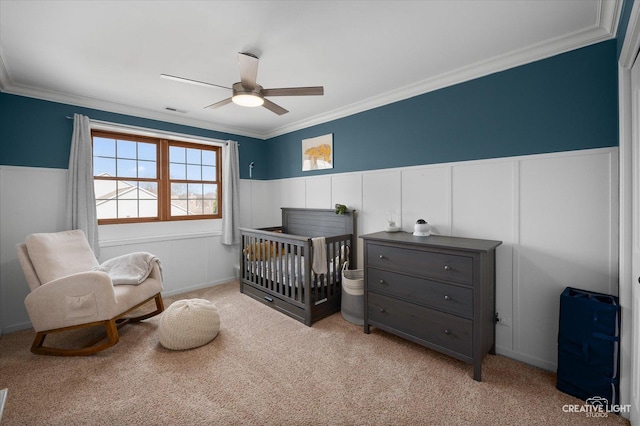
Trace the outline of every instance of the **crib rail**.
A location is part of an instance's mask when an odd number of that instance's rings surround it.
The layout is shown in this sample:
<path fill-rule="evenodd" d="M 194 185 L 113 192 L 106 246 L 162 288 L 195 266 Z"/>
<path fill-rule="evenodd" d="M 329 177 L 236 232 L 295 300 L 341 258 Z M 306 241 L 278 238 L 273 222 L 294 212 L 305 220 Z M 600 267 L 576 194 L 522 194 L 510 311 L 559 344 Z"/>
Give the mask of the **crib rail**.
<path fill-rule="evenodd" d="M 279 228 L 257 229 L 240 228 L 241 232 L 241 286 L 248 285 L 258 288 L 267 294 L 285 300 L 289 303 L 302 309 L 309 309 L 341 295 L 341 269 L 343 264 L 350 260 L 352 238 L 351 234 L 325 237 L 326 244 L 327 274 L 316 274 L 312 272 L 313 247 L 311 238 L 277 232 Z"/>

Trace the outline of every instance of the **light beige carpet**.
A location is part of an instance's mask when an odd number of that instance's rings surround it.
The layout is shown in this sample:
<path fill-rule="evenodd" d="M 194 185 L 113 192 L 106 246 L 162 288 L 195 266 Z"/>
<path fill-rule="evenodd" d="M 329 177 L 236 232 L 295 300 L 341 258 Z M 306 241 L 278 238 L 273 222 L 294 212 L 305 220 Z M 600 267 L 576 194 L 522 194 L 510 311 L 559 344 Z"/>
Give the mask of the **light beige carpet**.
<path fill-rule="evenodd" d="M 375 329 L 367 336 L 361 328 L 344 320 L 339 313 L 308 327 L 239 293 L 238 282 L 233 282 L 166 299 L 166 306 L 180 298 L 204 298 L 216 303 L 221 319 L 220 333 L 214 341 L 202 347 L 186 351 L 170 351 L 159 345 L 157 335 L 158 317 L 122 328 L 120 343 L 96 356 L 67 358 L 33 355 L 29 351 L 34 331 L 20 331 L 0 338 L 0 388 L 9 388 L 1 425 L 465 425 L 500 425 L 629 424 L 622 417 L 612 414 L 605 418 L 586 418 L 584 414 L 562 412 L 565 404 L 583 405 L 582 401 L 560 392 L 555 387 L 556 375 L 500 356 L 488 356 L 483 363 L 483 382 L 472 381 L 472 366 Z"/>

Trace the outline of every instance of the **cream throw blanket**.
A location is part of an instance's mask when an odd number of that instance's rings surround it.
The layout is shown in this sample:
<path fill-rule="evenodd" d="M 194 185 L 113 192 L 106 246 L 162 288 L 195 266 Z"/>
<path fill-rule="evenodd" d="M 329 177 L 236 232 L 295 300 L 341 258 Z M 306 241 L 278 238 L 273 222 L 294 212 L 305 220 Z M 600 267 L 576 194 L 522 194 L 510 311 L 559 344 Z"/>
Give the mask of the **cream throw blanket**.
<path fill-rule="evenodd" d="M 313 272 L 319 275 L 327 273 L 327 263 L 325 241 L 325 237 L 318 237 L 316 238 L 312 238 L 313 257 L 312 264 L 312 268 Z"/>
<path fill-rule="evenodd" d="M 145 252 L 136 252 L 116 257 L 106 261 L 92 270 L 106 272 L 111 278 L 113 285 L 138 285 L 145 281 L 151 273 L 153 266 L 157 263 L 161 270 L 160 260 L 155 255 Z"/>

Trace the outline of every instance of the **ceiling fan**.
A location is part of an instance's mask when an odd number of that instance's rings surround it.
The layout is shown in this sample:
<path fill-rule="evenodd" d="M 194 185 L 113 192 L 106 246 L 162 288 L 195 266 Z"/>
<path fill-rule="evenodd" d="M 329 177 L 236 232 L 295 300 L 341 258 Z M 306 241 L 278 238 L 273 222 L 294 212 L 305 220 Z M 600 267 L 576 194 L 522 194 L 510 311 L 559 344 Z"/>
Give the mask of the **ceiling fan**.
<path fill-rule="evenodd" d="M 258 56 L 248 53 L 238 53 L 238 61 L 241 81 L 233 84 L 231 88 L 224 86 L 161 73 L 161 77 L 176 81 L 206 86 L 218 87 L 232 90 L 232 97 L 228 98 L 205 107 L 211 109 L 215 109 L 228 104 L 232 102 L 242 106 L 253 107 L 262 106 L 279 115 L 285 114 L 290 111 L 265 98 L 271 96 L 297 96 L 320 95 L 324 95 L 324 90 L 323 86 L 285 88 L 266 89 L 257 83 Z"/>

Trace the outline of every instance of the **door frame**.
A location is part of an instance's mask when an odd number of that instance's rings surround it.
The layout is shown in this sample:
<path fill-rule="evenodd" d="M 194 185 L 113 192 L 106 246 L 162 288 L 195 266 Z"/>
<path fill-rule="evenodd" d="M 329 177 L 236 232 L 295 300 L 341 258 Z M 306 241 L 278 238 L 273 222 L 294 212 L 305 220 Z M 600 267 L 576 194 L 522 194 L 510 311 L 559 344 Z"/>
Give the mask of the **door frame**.
<path fill-rule="evenodd" d="M 633 383 L 633 372 L 632 360 L 634 355 L 640 358 L 640 354 L 633 354 L 633 339 L 634 331 L 639 329 L 639 324 L 633 324 L 632 300 L 632 288 L 635 282 L 632 275 L 632 229 L 639 223 L 633 224 L 634 211 L 638 215 L 638 208 L 633 206 L 633 199 L 632 186 L 635 166 L 640 168 L 640 164 L 634 164 L 633 151 L 633 137 L 632 132 L 633 126 L 632 103 L 631 70 L 640 50 L 640 2 L 635 0 L 630 16 L 626 34 L 618 62 L 619 90 L 619 194 L 620 200 L 619 221 L 619 298 L 622 310 L 620 375 L 620 404 L 631 404 L 632 413 L 620 413 L 626 417 L 631 417 L 635 422 L 640 421 L 640 407 L 634 406 L 631 401 L 631 390 L 640 384 Z"/>

